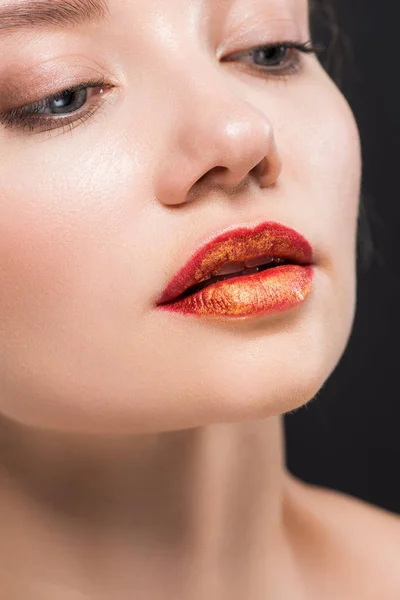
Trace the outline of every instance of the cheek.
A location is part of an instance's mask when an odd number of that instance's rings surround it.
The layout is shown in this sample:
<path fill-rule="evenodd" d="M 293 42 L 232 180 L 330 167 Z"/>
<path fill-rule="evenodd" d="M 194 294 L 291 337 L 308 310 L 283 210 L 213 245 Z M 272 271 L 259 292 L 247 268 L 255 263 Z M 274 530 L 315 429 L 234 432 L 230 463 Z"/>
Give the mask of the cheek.
<path fill-rule="evenodd" d="M 17 370 L 25 362 L 31 365 L 44 364 L 57 347 L 66 357 L 76 355 L 87 338 L 101 330 L 109 311 L 117 314 L 126 282 L 132 280 L 133 261 L 127 250 L 130 240 L 134 240 L 139 211 L 140 197 L 133 202 L 128 190 L 144 188 L 139 178 L 133 183 L 132 162 L 119 155 L 119 161 L 113 161 L 110 155 L 105 156 L 85 148 L 80 148 L 81 156 L 63 156 L 63 160 L 57 160 L 57 153 L 26 156 L 26 163 L 31 166 L 29 174 L 17 173 L 14 159 L 0 167 L 0 343 L 3 356 L 2 369 L 9 373 Z M 132 302 L 138 304 L 141 295 L 133 284 L 129 289 Z M 87 331 L 89 322 L 93 324 L 93 331 Z"/>
<path fill-rule="evenodd" d="M 331 338 L 343 337 L 342 346 L 346 345 L 354 318 L 356 297 L 356 279 L 357 233 L 362 167 L 360 137 L 353 113 L 343 96 L 336 90 L 335 101 L 332 107 L 332 115 L 328 118 L 322 109 L 318 113 L 321 135 L 315 156 L 316 169 L 318 173 L 319 187 L 324 193 L 317 215 L 321 230 L 326 257 L 324 266 L 332 281 L 333 294 L 327 304 Z"/>
<path fill-rule="evenodd" d="M 14 160 L 0 167 L 0 385 L 3 391 L 0 401 L 0 411 L 18 421 L 41 424 L 67 423 L 72 413 L 75 419 L 71 427 L 76 426 L 82 413 L 104 391 L 104 407 L 108 396 L 107 379 L 121 361 L 122 350 L 128 348 L 127 364 L 132 365 L 134 356 L 129 353 L 128 325 L 135 329 L 143 301 L 143 291 L 135 278 L 135 265 L 146 258 L 134 250 L 141 233 L 147 229 L 140 220 L 142 198 L 133 196 L 132 190 L 145 190 L 145 182 L 132 167 L 132 162 L 119 153 L 118 161 L 81 147 L 82 156 L 63 156 L 63 160 L 56 160 L 53 154 L 26 157 L 26 164 L 31 165 L 30 174 L 18 174 Z"/>
<path fill-rule="evenodd" d="M 322 190 L 321 203 L 317 211 L 318 221 L 324 236 L 324 246 L 327 256 L 326 267 L 332 271 L 332 275 L 345 285 L 348 279 L 350 289 L 354 287 L 356 260 L 356 245 L 362 169 L 362 163 L 360 139 L 354 116 L 347 102 L 340 93 L 336 91 L 335 101 L 332 107 L 332 114 L 328 119 L 321 109 L 315 122 L 320 125 L 320 135 L 317 140 L 314 156 L 315 169 L 318 177 L 318 187 Z"/>
<path fill-rule="evenodd" d="M 57 159 L 57 149 L 49 156 L 43 155 L 34 156 L 28 151 L 23 157 L 30 166 L 29 174 L 19 173 L 11 160 L 0 169 L 1 218 L 0 223 L 0 274 L 1 288 L 0 301 L 5 312 L 23 310 L 22 316 L 37 317 L 47 308 L 59 305 L 74 286 L 82 285 L 85 275 L 84 263 L 90 261 L 105 268 L 102 257 L 116 232 L 121 229 L 121 215 L 114 191 L 120 189 L 119 181 L 123 176 L 124 161 L 120 159 L 110 169 L 110 157 L 106 157 L 82 150 L 82 156 L 63 156 L 63 160 Z"/>
<path fill-rule="evenodd" d="M 337 207 L 359 188 L 361 171 L 361 154 L 360 139 L 356 121 L 349 105 L 341 92 L 320 66 L 315 65 L 316 73 L 312 72 L 306 83 L 299 85 L 299 90 L 294 94 L 289 104 L 281 103 L 285 113 L 278 113 L 276 120 L 276 133 L 280 140 L 280 146 L 289 181 L 302 183 L 303 191 L 311 192 L 314 188 L 321 194 L 321 183 L 329 186 L 322 191 L 335 197 Z M 357 209 L 357 193 L 356 200 L 352 202 L 352 210 Z M 335 208 L 324 203 L 326 209 Z"/>
<path fill-rule="evenodd" d="M 321 199 L 322 203 L 325 196 L 330 201 L 326 203 L 325 210 L 327 217 L 332 224 L 344 228 L 340 236 L 343 243 L 349 242 L 350 248 L 353 241 L 359 206 L 359 200 L 362 168 L 359 132 L 353 115 L 348 104 L 342 96 L 338 94 L 332 116 L 328 118 L 320 113 L 316 122 L 320 127 L 320 136 L 316 137 L 315 150 L 313 154 L 313 159 L 320 186 L 324 191 L 324 195 Z"/>
<path fill-rule="evenodd" d="M 0 277 L 1 285 L 0 300 L 1 316 L 3 331 L 10 319 L 18 318 L 19 323 L 32 322 L 44 309 L 51 295 L 56 289 L 62 296 L 65 279 L 65 249 L 62 243 L 62 239 L 57 234 L 56 228 L 43 229 L 40 217 L 31 211 L 19 211 L 13 197 L 6 195 L 1 198 L 4 214 L 0 227 Z"/>
<path fill-rule="evenodd" d="M 289 118 L 281 122 L 279 134 L 284 152 L 283 162 L 285 166 L 288 185 L 283 201 L 288 214 L 297 216 L 296 223 L 300 229 L 309 232 L 317 248 L 316 261 L 321 267 L 325 283 L 316 289 L 315 295 L 319 313 L 323 316 L 321 326 L 332 365 L 336 364 L 347 341 L 354 317 L 356 280 L 356 239 L 362 167 L 360 139 L 355 118 L 346 100 L 330 79 L 325 74 L 318 78 L 316 84 L 306 87 L 295 105 Z"/>
<path fill-rule="evenodd" d="M 285 150 L 286 175 L 292 186 L 291 193 L 287 194 L 289 214 L 297 212 L 304 223 L 305 230 L 311 229 L 316 245 L 320 250 L 320 258 L 324 267 L 337 276 L 339 270 L 350 282 L 354 275 L 355 268 L 357 220 L 359 207 L 362 164 L 360 138 L 355 118 L 346 100 L 331 80 L 323 72 L 314 85 L 307 86 L 293 111 L 292 118 L 281 128 L 282 146 Z M 296 123 L 294 128 L 289 127 L 289 122 Z"/>
<path fill-rule="evenodd" d="M 327 117 L 321 107 L 315 122 L 320 125 L 320 135 L 317 141 L 314 157 L 319 188 L 322 192 L 321 203 L 316 212 L 320 229 L 321 243 L 326 255 L 324 265 L 333 282 L 334 288 L 334 300 L 331 309 L 332 317 L 332 328 L 343 330 L 347 340 L 354 316 L 356 279 L 356 248 L 362 165 L 360 139 L 354 116 L 348 104 L 342 95 L 337 90 L 332 107 L 331 116 Z"/>

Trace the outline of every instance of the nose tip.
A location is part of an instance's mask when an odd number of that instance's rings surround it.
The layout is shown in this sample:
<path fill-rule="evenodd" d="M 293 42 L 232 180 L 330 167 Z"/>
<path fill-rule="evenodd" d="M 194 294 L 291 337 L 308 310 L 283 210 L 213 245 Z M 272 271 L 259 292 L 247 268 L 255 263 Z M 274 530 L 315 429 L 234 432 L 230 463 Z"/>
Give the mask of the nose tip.
<path fill-rule="evenodd" d="M 225 164 L 213 167 L 203 176 L 216 184 L 231 188 L 239 186 L 249 174 L 256 179 L 260 187 L 264 188 L 272 186 L 279 178 L 282 168 L 282 162 L 278 150 L 272 128 L 269 123 L 263 123 L 264 131 L 247 128 L 244 133 L 238 131 L 236 141 L 234 135 L 229 138 L 230 144 L 225 153 Z"/>
<path fill-rule="evenodd" d="M 185 117 L 179 121 L 178 129 L 169 141 L 168 161 L 164 161 L 158 173 L 156 191 L 157 198 L 166 205 L 180 204 L 186 201 L 191 190 L 197 183 L 233 188 L 243 183 L 248 177 L 252 177 L 260 187 L 269 187 L 277 181 L 281 172 L 282 164 L 271 123 L 265 113 L 247 102 L 238 99 L 233 103 L 214 102 L 206 104 L 207 109 L 197 110 L 195 106 L 186 108 Z"/>

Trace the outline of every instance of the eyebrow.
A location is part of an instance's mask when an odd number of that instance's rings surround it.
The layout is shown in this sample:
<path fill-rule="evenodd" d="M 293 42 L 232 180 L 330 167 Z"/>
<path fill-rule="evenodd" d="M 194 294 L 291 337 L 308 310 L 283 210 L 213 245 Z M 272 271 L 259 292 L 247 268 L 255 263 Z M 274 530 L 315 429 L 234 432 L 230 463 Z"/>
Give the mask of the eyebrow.
<path fill-rule="evenodd" d="M 14 2 L 9 2 L 4 5 L 0 5 L 0 37 L 5 34 L 17 32 L 22 29 L 43 28 L 57 28 L 65 26 L 75 26 L 94 21 L 104 20 L 109 13 L 106 0 L 17 0 Z"/>

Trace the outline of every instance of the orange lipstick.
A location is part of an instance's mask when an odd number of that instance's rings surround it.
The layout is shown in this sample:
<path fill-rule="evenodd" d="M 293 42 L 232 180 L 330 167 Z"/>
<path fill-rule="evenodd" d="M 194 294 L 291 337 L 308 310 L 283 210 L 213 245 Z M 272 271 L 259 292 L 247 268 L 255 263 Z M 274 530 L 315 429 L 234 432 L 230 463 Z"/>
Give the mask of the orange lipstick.
<path fill-rule="evenodd" d="M 313 277 L 313 250 L 308 241 L 299 233 L 278 223 L 264 222 L 254 228 L 240 228 L 223 233 L 201 247 L 171 280 L 157 301 L 157 308 L 186 315 L 233 318 L 254 317 L 291 309 L 303 302 L 311 292 Z"/>

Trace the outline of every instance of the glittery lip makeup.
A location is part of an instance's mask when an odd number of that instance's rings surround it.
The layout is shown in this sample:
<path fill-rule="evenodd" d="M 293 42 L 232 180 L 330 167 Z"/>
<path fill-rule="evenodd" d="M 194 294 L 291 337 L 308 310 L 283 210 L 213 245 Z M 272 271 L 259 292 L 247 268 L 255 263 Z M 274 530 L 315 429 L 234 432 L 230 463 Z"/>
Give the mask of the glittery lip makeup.
<path fill-rule="evenodd" d="M 281 224 L 272 222 L 264 222 L 253 228 L 243 227 L 223 233 L 201 247 L 173 278 L 162 293 L 157 302 L 157 308 L 187 315 L 232 318 L 256 317 L 290 309 L 302 303 L 311 292 L 313 277 L 313 250 L 308 241 L 296 231 Z"/>

